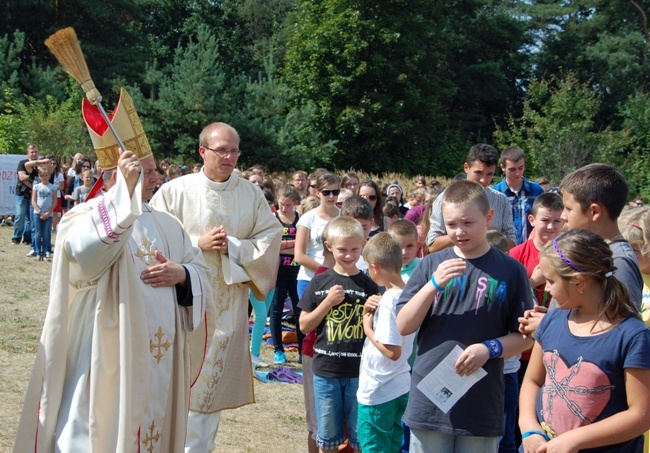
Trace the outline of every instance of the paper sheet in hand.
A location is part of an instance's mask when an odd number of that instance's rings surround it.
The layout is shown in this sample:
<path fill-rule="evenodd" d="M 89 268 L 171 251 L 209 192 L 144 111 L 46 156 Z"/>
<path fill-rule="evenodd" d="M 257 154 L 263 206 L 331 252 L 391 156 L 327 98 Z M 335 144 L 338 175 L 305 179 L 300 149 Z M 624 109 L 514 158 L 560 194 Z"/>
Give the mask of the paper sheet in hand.
<path fill-rule="evenodd" d="M 467 376 L 461 376 L 456 373 L 454 366 L 463 351 L 457 344 L 445 359 L 420 381 L 417 388 L 439 408 L 446 414 L 456 403 L 474 384 L 487 375 L 487 372 L 481 367 L 471 375 Z"/>

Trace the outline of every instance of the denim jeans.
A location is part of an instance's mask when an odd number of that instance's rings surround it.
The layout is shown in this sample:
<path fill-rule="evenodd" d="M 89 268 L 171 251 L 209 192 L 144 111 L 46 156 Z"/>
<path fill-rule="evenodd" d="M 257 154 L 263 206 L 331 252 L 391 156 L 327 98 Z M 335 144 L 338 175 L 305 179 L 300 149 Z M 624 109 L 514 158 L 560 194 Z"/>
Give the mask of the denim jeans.
<path fill-rule="evenodd" d="M 37 251 L 37 249 L 33 239 L 36 234 L 36 221 L 39 217 L 40 216 L 34 214 L 34 209 L 30 202 L 29 209 L 29 215 L 31 231 L 31 236 L 32 240 L 30 245 L 30 249 L 34 251 Z"/>
<path fill-rule="evenodd" d="M 499 437 L 456 436 L 428 430 L 418 429 L 411 428 L 411 438 L 410 453 L 426 453 L 430 452 L 443 453 L 496 453 L 498 448 Z"/>
<path fill-rule="evenodd" d="M 287 295 L 290 297 L 296 322 L 296 328 L 300 354 L 302 351 L 302 342 L 305 335 L 299 330 L 299 320 L 301 311 L 298 305 L 299 300 L 296 281 L 284 280 L 278 280 L 276 284 L 274 297 L 271 303 L 270 311 L 269 315 L 270 319 L 270 328 L 275 352 L 284 352 L 282 337 L 282 327 L 281 323 L 284 305 Z"/>
<path fill-rule="evenodd" d="M 51 248 L 51 229 L 53 217 L 51 216 L 44 220 L 38 215 L 34 213 L 35 221 L 35 234 L 33 238 L 32 244 L 39 257 L 46 257 L 46 252 L 50 252 Z"/>
<path fill-rule="evenodd" d="M 15 195 L 15 206 L 14 231 L 11 241 L 18 242 L 22 241 L 27 242 L 31 242 L 32 237 L 31 236 L 30 211 L 31 205 L 30 199 Z"/>
<path fill-rule="evenodd" d="M 356 395 L 358 388 L 358 378 L 331 378 L 314 375 L 313 382 L 315 406 L 318 426 L 317 445 L 324 450 L 331 450 L 338 449 L 339 445 L 345 441 L 345 432 L 344 427 L 346 423 L 350 445 L 355 450 L 360 451 L 360 446 L 357 434 L 357 415 L 358 405 Z"/>
<path fill-rule="evenodd" d="M 515 436 L 515 432 L 517 423 L 517 412 L 519 392 L 518 387 L 518 381 L 517 372 L 504 374 L 505 388 L 504 423 L 504 434 L 500 441 L 499 448 L 499 453 L 516 453 L 517 451 Z"/>

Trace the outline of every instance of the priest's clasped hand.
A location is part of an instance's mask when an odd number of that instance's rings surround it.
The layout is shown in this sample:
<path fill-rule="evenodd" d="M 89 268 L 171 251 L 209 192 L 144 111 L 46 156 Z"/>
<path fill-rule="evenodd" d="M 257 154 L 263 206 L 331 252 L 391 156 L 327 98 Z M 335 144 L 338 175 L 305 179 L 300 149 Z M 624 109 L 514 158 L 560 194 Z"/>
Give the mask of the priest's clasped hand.
<path fill-rule="evenodd" d="M 225 229 L 223 225 L 214 228 L 207 233 L 199 237 L 198 246 L 203 251 L 218 251 L 224 254 L 228 254 L 228 243 L 227 234 Z"/>
<path fill-rule="evenodd" d="M 178 284 L 185 285 L 186 277 L 185 269 L 180 265 L 168 259 L 157 250 L 154 253 L 155 258 L 161 264 L 156 264 L 141 273 L 140 277 L 143 282 L 152 286 L 153 287 L 171 287 Z"/>

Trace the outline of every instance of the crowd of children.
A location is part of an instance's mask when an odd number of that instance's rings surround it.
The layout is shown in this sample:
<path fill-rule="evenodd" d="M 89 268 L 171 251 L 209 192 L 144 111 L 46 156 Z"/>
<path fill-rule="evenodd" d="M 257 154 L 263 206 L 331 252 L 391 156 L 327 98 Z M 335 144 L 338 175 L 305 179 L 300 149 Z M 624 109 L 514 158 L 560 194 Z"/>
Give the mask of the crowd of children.
<path fill-rule="evenodd" d="M 444 189 L 438 181 L 428 184 L 421 176 L 411 191 L 394 182 L 383 186 L 351 172 L 340 177 L 323 169 L 310 174 L 297 170 L 288 182 L 269 177 L 259 165 L 240 175 L 262 189 L 283 230 L 276 285 L 264 302 L 250 298 L 256 316 L 250 345 L 254 364 L 259 366 L 261 337 L 268 315 L 276 365 L 287 362 L 282 335 L 282 318 L 288 299 L 297 322 L 299 359 L 302 365 L 309 452 L 336 452 L 343 443 L 356 452 L 569 452 L 586 451 L 643 452 L 643 433 L 650 428 L 650 332 L 644 322 L 650 326 L 650 207 L 627 206 L 628 188 L 622 173 L 609 164 L 590 164 L 567 175 L 554 193 L 523 177 L 525 158 L 520 148 L 508 148 L 499 156 L 493 147 L 480 144 L 469 150 L 464 175 Z M 62 182 L 57 165 L 40 165 L 30 201 L 35 215 L 34 251 L 41 261 L 50 256 L 50 229 L 62 196 L 75 204 L 83 201 L 95 180 L 88 160 L 78 159 L 72 177 Z M 181 176 L 182 168 L 163 161 L 165 179 Z M 498 163 L 505 174 L 503 182 L 489 187 Z"/>
<path fill-rule="evenodd" d="M 316 208 L 304 201 L 295 209 L 302 214 L 279 218 L 285 226 L 298 221 L 295 246 L 295 262 L 307 264 L 298 278 L 299 328 L 306 336 L 301 349 L 309 451 L 337 451 L 345 441 L 353 451 L 376 452 L 458 452 L 642 451 L 642 433 L 650 428 L 650 360 L 642 354 L 650 339 L 650 333 L 640 320 L 639 308 L 647 318 L 650 244 L 650 208 L 628 207 L 619 219 L 627 198 L 627 186 L 618 169 L 601 163 L 587 166 L 566 176 L 558 192 L 543 192 L 519 176 L 522 168 L 506 159 L 501 166 L 535 194 L 522 201 L 523 191 L 515 191 L 518 226 L 505 231 L 516 231 L 524 240 L 494 231 L 494 195 L 484 174 L 494 170 L 492 150 L 483 148 L 466 166 L 467 179 L 454 182 L 440 195 L 441 187 L 405 193 L 397 183 L 382 188 L 375 181 L 361 181 L 356 174 L 347 174 L 341 179 L 328 172 L 293 176 L 308 183 L 301 198 L 317 197 Z M 449 408 L 430 394 L 435 378 L 450 386 L 481 372 L 485 375 L 463 391 Z M 430 229 L 427 222 L 435 199 L 449 246 L 429 254 L 422 239 Z M 449 360 L 456 378 L 448 380 L 437 370 Z M 443 388 L 438 394 L 451 399 L 456 389 Z M 520 153 L 511 149 L 508 156 L 520 164 Z"/>

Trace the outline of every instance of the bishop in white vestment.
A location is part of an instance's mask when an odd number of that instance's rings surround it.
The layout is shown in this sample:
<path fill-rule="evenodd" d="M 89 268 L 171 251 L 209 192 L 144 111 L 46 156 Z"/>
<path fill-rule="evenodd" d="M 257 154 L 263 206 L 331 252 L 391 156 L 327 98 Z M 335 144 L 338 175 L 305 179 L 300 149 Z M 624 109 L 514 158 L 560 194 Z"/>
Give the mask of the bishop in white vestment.
<path fill-rule="evenodd" d="M 202 249 L 205 260 L 211 271 L 212 298 L 208 302 L 207 311 L 208 339 L 192 333 L 190 340 L 192 351 L 206 349 L 206 357 L 198 379 L 192 387 L 186 451 L 206 452 L 213 449 L 220 411 L 254 402 L 252 369 L 249 351 L 248 318 L 248 299 L 249 289 L 261 301 L 275 284 L 282 230 L 281 226 L 269 209 L 262 190 L 232 173 L 239 154 L 239 137 L 234 129 L 223 123 L 212 123 L 201 132 L 199 151 L 205 162 L 202 171 L 175 179 L 163 185 L 152 200 L 153 207 L 170 213 L 178 218 L 194 243 Z"/>
<path fill-rule="evenodd" d="M 177 219 L 166 213 L 156 211 L 142 199 L 149 199 L 158 180 L 155 161 L 149 150 L 148 156 L 140 160 L 131 152 L 122 152 L 112 177 L 114 186 L 102 196 L 76 206 L 62 218 L 56 242 L 50 289 L 50 298 L 43 331 L 29 384 L 14 448 L 14 452 L 178 452 L 184 448 L 191 379 L 189 349 L 186 333 L 204 327 L 205 302 L 209 294 L 207 269 L 200 250 L 195 247 Z M 199 370 L 203 357 L 198 354 L 191 359 Z"/>

